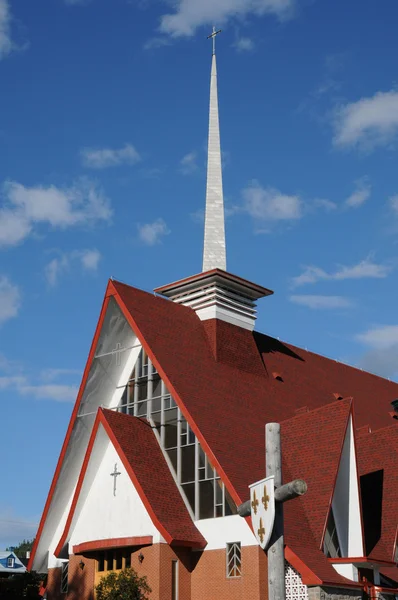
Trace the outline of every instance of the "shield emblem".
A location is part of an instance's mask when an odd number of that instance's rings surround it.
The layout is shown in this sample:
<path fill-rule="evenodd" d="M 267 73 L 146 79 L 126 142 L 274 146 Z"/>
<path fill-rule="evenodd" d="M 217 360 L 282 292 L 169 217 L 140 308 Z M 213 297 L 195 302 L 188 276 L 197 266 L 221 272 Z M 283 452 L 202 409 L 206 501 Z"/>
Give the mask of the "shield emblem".
<path fill-rule="evenodd" d="M 262 549 L 266 549 L 270 539 L 274 525 L 275 511 L 274 480 L 274 476 L 270 476 L 249 486 L 250 492 L 251 515 L 253 530 L 258 543 Z"/>

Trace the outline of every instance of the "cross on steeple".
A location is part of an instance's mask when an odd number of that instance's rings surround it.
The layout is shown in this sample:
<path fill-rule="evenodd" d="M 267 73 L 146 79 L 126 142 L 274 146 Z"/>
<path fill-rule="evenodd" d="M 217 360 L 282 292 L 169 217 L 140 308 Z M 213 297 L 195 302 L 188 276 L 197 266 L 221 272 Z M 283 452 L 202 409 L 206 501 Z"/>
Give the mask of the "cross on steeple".
<path fill-rule="evenodd" d="M 216 36 L 223 30 L 216 30 L 216 29 L 213 25 L 213 30 L 211 35 L 207 36 L 207 39 L 212 39 L 213 43 L 213 55 L 215 55 L 216 41 Z"/>
<path fill-rule="evenodd" d="M 215 52 L 215 38 L 221 32 L 213 27 L 213 32 L 208 38 L 213 40 L 213 51 L 211 72 L 209 119 L 208 150 L 206 196 L 205 229 L 203 259 L 203 267 L 201 271 L 205 272 L 215 269 L 220 269 L 226 271 L 225 221 L 224 214 L 221 153 L 218 102 L 216 57 Z"/>

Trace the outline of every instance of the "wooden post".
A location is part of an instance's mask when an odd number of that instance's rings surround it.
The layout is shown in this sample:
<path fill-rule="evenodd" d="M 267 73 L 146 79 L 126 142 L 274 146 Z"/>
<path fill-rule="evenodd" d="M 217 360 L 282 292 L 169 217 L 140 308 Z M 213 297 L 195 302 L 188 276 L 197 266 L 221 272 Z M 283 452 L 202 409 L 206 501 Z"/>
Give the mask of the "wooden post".
<path fill-rule="evenodd" d="M 268 562 L 268 600 L 285 600 L 285 579 L 284 556 L 283 506 L 283 502 L 277 502 L 275 505 L 275 521 L 273 531 L 267 552 Z M 282 461 L 280 431 L 280 425 L 277 423 L 268 423 L 266 426 L 266 477 L 273 475 L 275 479 L 275 488 L 282 486 Z"/>

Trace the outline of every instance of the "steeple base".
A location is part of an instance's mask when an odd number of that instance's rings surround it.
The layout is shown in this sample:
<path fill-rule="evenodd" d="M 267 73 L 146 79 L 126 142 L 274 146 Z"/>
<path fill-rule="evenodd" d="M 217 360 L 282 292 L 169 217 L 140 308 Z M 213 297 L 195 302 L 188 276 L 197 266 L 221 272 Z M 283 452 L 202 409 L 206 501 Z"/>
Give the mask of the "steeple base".
<path fill-rule="evenodd" d="M 255 300 L 273 294 L 271 290 L 257 285 L 220 269 L 215 269 L 154 289 L 155 293 L 165 296 L 175 302 L 192 308 L 201 320 L 219 319 L 251 331 L 253 330 L 256 318 L 256 307 Z"/>

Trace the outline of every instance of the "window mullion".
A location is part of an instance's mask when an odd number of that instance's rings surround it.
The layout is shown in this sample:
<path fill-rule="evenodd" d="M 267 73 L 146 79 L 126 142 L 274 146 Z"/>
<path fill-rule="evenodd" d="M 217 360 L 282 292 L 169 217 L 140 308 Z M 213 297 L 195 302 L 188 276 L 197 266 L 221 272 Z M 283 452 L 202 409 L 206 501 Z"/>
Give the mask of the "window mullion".
<path fill-rule="evenodd" d="M 200 512 L 200 508 L 199 477 L 199 443 L 195 435 L 195 519 L 199 519 Z"/>
<path fill-rule="evenodd" d="M 177 478 L 178 484 L 182 485 L 181 484 L 181 420 L 182 416 L 179 407 L 177 413 L 178 417 L 177 424 Z"/>
<path fill-rule="evenodd" d="M 153 371 L 152 362 L 148 356 L 148 372 L 147 393 L 147 399 L 148 397 L 147 406 L 147 418 L 149 419 L 151 415 L 152 411 L 152 407 L 153 387 Z"/>

